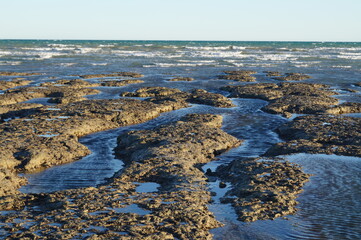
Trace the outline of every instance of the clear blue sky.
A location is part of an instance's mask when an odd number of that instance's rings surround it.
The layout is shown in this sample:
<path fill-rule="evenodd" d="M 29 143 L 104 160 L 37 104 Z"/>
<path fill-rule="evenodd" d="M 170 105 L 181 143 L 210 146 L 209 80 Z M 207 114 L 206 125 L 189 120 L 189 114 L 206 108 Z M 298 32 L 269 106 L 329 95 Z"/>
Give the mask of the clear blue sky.
<path fill-rule="evenodd" d="M 75 0 L 0 0 L 0 39 L 103 39 L 126 40 L 247 40 L 300 41 L 361 41 L 361 0 L 218 0 Z"/>

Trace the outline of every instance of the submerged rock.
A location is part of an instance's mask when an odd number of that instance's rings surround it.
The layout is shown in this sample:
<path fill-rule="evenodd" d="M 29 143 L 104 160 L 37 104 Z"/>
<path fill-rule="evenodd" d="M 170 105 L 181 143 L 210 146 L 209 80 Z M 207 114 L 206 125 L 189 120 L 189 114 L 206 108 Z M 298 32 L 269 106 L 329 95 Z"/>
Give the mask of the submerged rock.
<path fill-rule="evenodd" d="M 190 77 L 175 77 L 177 78 L 173 78 L 168 81 L 193 81 L 194 79 Z"/>
<path fill-rule="evenodd" d="M 299 73 L 285 73 L 285 75 L 284 76 L 276 77 L 273 79 L 284 81 L 299 81 L 309 79 L 312 77 L 310 76 L 305 74 Z"/>
<path fill-rule="evenodd" d="M 304 183 L 308 181 L 309 175 L 302 172 L 300 166 L 288 162 L 281 159 L 268 159 L 246 158 L 241 158 L 233 161 L 229 164 L 218 167 L 216 173 L 221 179 L 232 183 L 232 187 L 220 201 L 224 203 L 231 203 L 241 221 L 250 222 L 258 220 L 262 220 L 273 219 L 295 213 L 297 211 L 296 207 L 297 203 L 295 200 L 297 196 L 302 190 Z"/>
<path fill-rule="evenodd" d="M 314 116 L 308 116 L 298 117 L 293 121 L 282 126 L 277 131 L 281 138 L 287 141 L 279 143 L 270 148 L 265 154 L 267 156 L 281 155 L 295 153 L 320 153 L 353 156 L 361 156 L 361 118 L 337 116 L 318 115 Z"/>
<path fill-rule="evenodd" d="M 256 78 L 250 75 L 255 74 L 258 72 L 247 70 L 239 70 L 237 71 L 225 71 L 223 72 L 227 75 L 219 75 L 218 78 L 221 79 L 232 80 L 244 82 L 252 82 L 256 81 Z"/>
<path fill-rule="evenodd" d="M 145 76 L 143 75 L 138 73 L 130 72 L 114 72 L 116 73 L 106 74 L 96 74 L 80 75 L 79 77 L 86 79 L 97 78 L 114 77 L 124 77 L 139 78 Z"/>
<path fill-rule="evenodd" d="M 141 80 L 137 80 L 133 79 L 135 80 L 119 80 L 105 81 L 101 82 L 101 84 L 99 85 L 106 87 L 118 87 L 125 86 L 131 84 L 142 83 L 145 81 Z"/>
<path fill-rule="evenodd" d="M 41 75 L 41 73 L 37 73 L 21 72 L 7 72 L 1 71 L 0 74 L 0 76 L 30 76 Z"/>
<path fill-rule="evenodd" d="M 266 76 L 269 77 L 282 76 L 282 73 L 275 71 L 264 71 L 265 74 L 266 72 Z"/>

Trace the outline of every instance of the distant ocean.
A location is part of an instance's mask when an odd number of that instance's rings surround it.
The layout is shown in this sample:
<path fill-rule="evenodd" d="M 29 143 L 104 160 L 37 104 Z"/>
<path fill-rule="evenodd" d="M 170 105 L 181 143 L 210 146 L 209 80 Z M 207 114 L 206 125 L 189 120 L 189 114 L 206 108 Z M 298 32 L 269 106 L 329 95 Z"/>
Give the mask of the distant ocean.
<path fill-rule="evenodd" d="M 250 42 L 228 41 L 99 41 L 77 40 L 0 40 L 0 71 L 23 71 L 42 72 L 61 77 L 62 76 L 89 73 L 101 73 L 117 71 L 132 71 L 141 72 L 149 76 L 169 72 L 178 74 L 191 75 L 192 77 L 205 79 L 214 77 L 213 73 L 218 73 L 225 69 L 252 69 L 257 71 L 270 70 L 285 72 L 301 72 L 313 75 L 320 81 L 335 84 L 352 82 L 361 79 L 361 42 Z"/>

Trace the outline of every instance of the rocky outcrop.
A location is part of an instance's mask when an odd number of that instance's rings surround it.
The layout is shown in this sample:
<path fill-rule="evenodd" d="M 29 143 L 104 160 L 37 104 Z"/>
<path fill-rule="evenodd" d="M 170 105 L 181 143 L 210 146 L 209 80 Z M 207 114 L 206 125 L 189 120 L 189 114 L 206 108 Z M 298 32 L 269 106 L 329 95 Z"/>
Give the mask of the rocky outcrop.
<path fill-rule="evenodd" d="M 25 80 L 18 80 L 14 79 L 16 80 L 0 81 L 0 90 L 5 90 L 11 88 L 17 87 L 19 86 L 23 86 L 27 85 L 33 81 Z"/>
<path fill-rule="evenodd" d="M 197 89 L 190 92 L 191 93 L 181 91 L 178 89 L 162 87 L 148 87 L 139 89 L 133 93 L 129 92 L 125 92 L 121 94 L 121 96 L 130 97 L 152 97 L 148 101 L 155 103 L 180 102 L 187 103 L 200 104 L 204 104 L 219 107 L 234 107 L 234 106 L 230 99 L 227 98 L 220 94 L 211 93 L 201 89 Z"/>
<path fill-rule="evenodd" d="M 265 154 L 267 156 L 281 155 L 295 153 L 320 153 L 353 156 L 361 156 L 361 119 L 359 118 L 336 116 L 318 115 L 316 116 L 305 116 L 297 118 L 293 121 L 282 126 L 277 130 L 284 142 L 279 143 L 270 148 Z"/>
<path fill-rule="evenodd" d="M 97 78 L 117 77 L 123 77 L 140 78 L 144 76 L 144 75 L 138 73 L 130 72 L 114 72 L 116 73 L 106 74 L 94 74 L 80 75 L 79 77 L 86 79 Z"/>
<path fill-rule="evenodd" d="M 221 89 L 231 92 L 230 97 L 253 98 L 257 98 L 269 101 L 270 103 L 262 109 L 267 112 L 277 114 L 282 114 L 287 117 L 291 117 L 292 113 L 303 114 L 308 114 L 323 113 L 334 105 L 338 103 L 337 99 L 330 96 L 338 94 L 335 92 L 330 90 L 327 85 L 318 84 L 296 83 L 281 83 L 277 84 L 269 83 L 261 83 L 257 84 L 252 84 L 241 86 L 228 86 Z"/>
<path fill-rule="evenodd" d="M 269 77 L 275 77 L 282 76 L 282 73 L 275 71 L 264 71 L 265 74 L 266 72 L 266 76 Z"/>
<path fill-rule="evenodd" d="M 114 80 L 102 81 L 100 84 L 100 86 L 107 87 L 120 87 L 125 86 L 131 84 L 142 83 L 145 81 L 141 80 L 136 80 L 130 79 L 132 80 Z"/>
<path fill-rule="evenodd" d="M 256 81 L 256 78 L 250 75 L 255 74 L 258 72 L 247 70 L 239 70 L 237 71 L 225 71 L 223 72 L 227 75 L 219 75 L 218 78 L 221 79 L 231 80 L 243 82 L 252 82 Z"/>
<path fill-rule="evenodd" d="M 361 111 L 361 103 L 357 103 L 347 102 L 345 103 L 343 103 L 328 109 L 325 112 L 328 114 L 341 114 L 356 113 L 360 113 Z"/>
<path fill-rule="evenodd" d="M 224 203 L 231 203 L 241 221 L 250 222 L 258 220 L 265 220 L 272 219 L 296 213 L 296 200 L 297 196 L 302 190 L 304 183 L 307 182 L 310 175 L 303 173 L 300 166 L 288 162 L 281 159 L 268 159 L 242 158 L 233 161 L 229 164 L 218 167 L 216 173 L 222 180 L 232 183 L 232 187 L 220 201 Z"/>
<path fill-rule="evenodd" d="M 41 73 L 37 73 L 21 72 L 7 72 L 1 71 L 0 74 L 0 76 L 30 76 L 41 75 Z"/>
<path fill-rule="evenodd" d="M 190 77 L 175 77 L 177 78 L 173 78 L 168 81 L 193 81 L 194 79 Z"/>
<path fill-rule="evenodd" d="M 39 108 L 43 107 L 43 105 L 42 104 L 28 103 L 21 103 L 17 104 L 12 104 L 1 106 L 0 104 L 0 122 L 2 121 L 9 120 L 17 118 L 22 118 L 35 113 L 37 112 Z"/>
<path fill-rule="evenodd" d="M 13 89 L 7 91 L 3 94 L 0 95 L 0 105 L 6 105 L 18 103 L 30 100 L 36 98 L 44 98 L 46 97 L 53 98 L 49 101 L 59 103 L 64 103 L 72 101 L 79 101 L 84 100 L 83 96 L 93 94 L 99 93 L 99 91 L 94 89 L 68 86 L 42 86 L 38 87 L 28 87 Z"/>
<path fill-rule="evenodd" d="M 93 238 L 108 239 L 211 239 L 210 229 L 221 226 L 206 206 L 211 200 L 211 195 L 207 190 L 206 178 L 198 166 L 212 160 L 216 155 L 240 144 L 239 140 L 227 134 L 218 128 L 221 122 L 221 117 L 212 115 L 197 115 L 193 114 L 177 122 L 155 128 L 150 130 L 132 131 L 119 136 L 116 153 L 123 158 L 126 166 L 103 186 L 63 191 L 46 194 L 29 194 L 23 199 L 27 210 L 17 211 L 0 216 L 0 221 L 8 239 L 12 239 L 29 237 L 34 238 L 55 239 L 60 236 L 66 239 L 73 238 L 77 239 L 89 236 Z M 150 181 L 160 186 L 151 192 L 136 192 L 136 186 Z M 22 219 L 15 225 L 11 224 L 15 219 Z M 30 227 L 23 227 L 25 223 L 31 222 Z"/>
<path fill-rule="evenodd" d="M 276 77 L 273 79 L 284 81 L 299 81 L 309 79 L 312 77 L 310 76 L 305 74 L 299 73 L 285 73 L 285 75 L 284 76 Z"/>

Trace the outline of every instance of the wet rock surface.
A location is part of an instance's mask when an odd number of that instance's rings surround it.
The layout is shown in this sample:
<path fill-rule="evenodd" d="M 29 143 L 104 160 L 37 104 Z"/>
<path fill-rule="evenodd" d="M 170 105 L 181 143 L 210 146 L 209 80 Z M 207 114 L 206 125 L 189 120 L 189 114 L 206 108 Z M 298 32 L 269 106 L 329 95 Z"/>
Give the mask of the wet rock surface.
<path fill-rule="evenodd" d="M 282 76 L 282 73 L 281 72 L 273 71 L 264 71 L 265 74 L 266 72 L 266 76 L 269 77 L 275 77 Z"/>
<path fill-rule="evenodd" d="M 361 111 L 361 103 L 357 103 L 347 102 L 345 103 L 343 103 L 328 109 L 326 111 L 327 114 L 339 114 L 356 113 L 360 113 Z"/>
<path fill-rule="evenodd" d="M 5 90 L 7 89 L 16 87 L 21 86 L 27 85 L 32 82 L 32 81 L 20 79 L 21 80 L 15 79 L 11 80 L 4 81 L 6 80 L 0 80 L 0 90 Z"/>
<path fill-rule="evenodd" d="M 139 78 L 145 76 L 139 73 L 129 72 L 114 72 L 116 73 L 106 74 L 94 74 L 80 75 L 79 77 L 86 79 L 97 78 L 115 77 L 124 77 Z"/>
<path fill-rule="evenodd" d="M 351 156 L 361 156 L 361 119 L 353 117 L 319 115 L 313 116 L 300 116 L 293 121 L 282 126 L 277 130 L 281 138 L 285 140 L 285 142 L 279 143 L 270 148 L 265 154 L 269 156 L 280 155 L 303 152 L 304 153 L 318 153 L 333 154 Z"/>
<path fill-rule="evenodd" d="M 145 81 L 141 80 L 109 80 L 111 81 L 107 80 L 109 81 L 104 81 L 100 83 L 101 86 L 108 87 L 118 87 L 125 86 L 131 84 L 142 83 Z"/>
<path fill-rule="evenodd" d="M 299 81 L 309 79 L 312 77 L 310 76 L 305 74 L 299 73 L 286 73 L 282 76 L 277 77 L 273 78 L 276 80 L 287 81 Z M 276 76 L 275 74 L 274 76 Z"/>
<path fill-rule="evenodd" d="M 227 165 L 223 165 L 217 168 L 216 174 L 225 181 L 232 183 L 232 188 L 220 201 L 224 203 L 231 203 L 237 214 L 240 221 L 250 222 L 260 220 L 274 219 L 280 217 L 293 214 L 297 211 L 296 207 L 297 203 L 296 200 L 297 196 L 302 190 L 304 183 L 307 182 L 310 175 L 303 173 L 299 166 L 280 159 L 241 158 L 233 161 Z"/>
<path fill-rule="evenodd" d="M 42 107 L 36 109 L 36 113 L 29 112 L 25 119 L 21 118 L 11 120 L 0 125 L 1 136 L 0 140 L 1 150 L 1 158 L 0 162 L 6 162 L 10 168 L 17 169 L 17 171 L 32 171 L 42 168 L 61 164 L 72 161 L 89 154 L 89 150 L 77 141 L 79 137 L 95 132 L 127 125 L 139 123 L 157 117 L 160 113 L 188 106 L 187 105 L 174 103 L 170 104 L 156 104 L 137 100 L 125 99 L 119 99 L 117 100 L 88 100 L 62 105 L 57 105 L 57 108 Z"/>
<path fill-rule="evenodd" d="M 177 78 L 173 78 L 168 81 L 172 81 L 170 82 L 174 81 L 193 81 L 194 79 L 190 77 L 175 77 Z"/>
<path fill-rule="evenodd" d="M 328 109 L 333 107 L 333 105 L 338 104 L 338 100 L 330 96 L 338 94 L 335 92 L 330 90 L 327 85 L 302 83 L 281 83 L 277 84 L 269 83 L 261 83 L 257 84 L 252 84 L 241 86 L 231 86 L 223 87 L 222 89 L 231 92 L 230 97 L 253 98 L 257 98 L 271 102 L 261 110 L 276 114 L 282 114 L 287 117 L 291 117 L 292 113 L 303 114 L 308 114 L 323 113 Z"/>
<path fill-rule="evenodd" d="M 180 102 L 198 104 L 204 104 L 219 107 L 234 107 L 234 106 L 230 99 L 227 98 L 220 94 L 212 93 L 206 91 L 202 89 L 196 89 L 190 92 L 191 93 L 180 91 L 179 89 L 162 87 L 148 87 L 139 89 L 133 93 L 129 92 L 122 93 L 121 96 L 130 97 L 153 97 L 149 101 L 156 103 L 176 102 Z"/>
<path fill-rule="evenodd" d="M 212 239 L 209 229 L 221 226 L 206 206 L 211 200 L 211 195 L 207 190 L 206 178 L 203 172 L 199 169 L 199 165 L 213 160 L 216 155 L 240 144 L 240 141 L 219 129 L 221 117 L 212 115 L 197 115 L 193 114 L 177 122 L 150 130 L 132 131 L 119 136 L 118 141 L 117 154 L 123 158 L 126 165 L 123 170 L 116 174 L 107 184 L 97 187 L 63 191 L 46 194 L 29 194 L 22 198 L 26 208 L 21 211 L 13 211 L 0 216 L 0 220 L 3 230 L 7 239 L 30 238 L 55 239 L 60 237 L 64 239 L 85 238 L 98 239 Z M 153 182 L 159 184 L 158 191 L 152 192 L 137 192 L 136 187 L 143 182 Z"/>
<path fill-rule="evenodd" d="M 218 78 L 221 79 L 231 80 L 243 82 L 252 82 L 256 81 L 256 77 L 250 75 L 255 74 L 258 72 L 247 70 L 236 70 L 234 71 L 224 71 L 225 75 L 219 75 Z"/>
<path fill-rule="evenodd" d="M 0 71 L 0 76 L 32 76 L 41 75 L 41 73 L 37 73 L 23 72 L 10 72 Z"/>
<path fill-rule="evenodd" d="M 93 94 L 99 93 L 99 90 L 91 89 L 87 87 L 80 87 L 75 84 L 74 86 L 68 85 L 70 86 L 49 86 L 49 84 L 44 84 L 43 86 L 35 87 L 27 87 L 12 89 L 5 91 L 5 93 L 0 95 L 0 105 L 5 105 L 18 103 L 26 101 L 37 98 L 51 98 L 50 102 L 60 103 L 64 103 L 74 101 L 79 101 L 84 100 L 83 96 Z"/>

